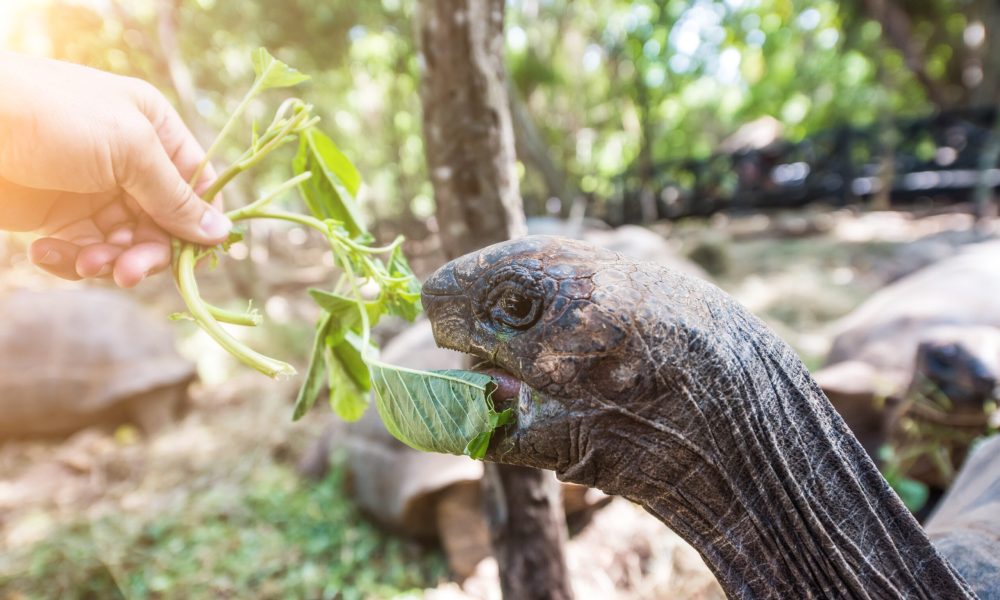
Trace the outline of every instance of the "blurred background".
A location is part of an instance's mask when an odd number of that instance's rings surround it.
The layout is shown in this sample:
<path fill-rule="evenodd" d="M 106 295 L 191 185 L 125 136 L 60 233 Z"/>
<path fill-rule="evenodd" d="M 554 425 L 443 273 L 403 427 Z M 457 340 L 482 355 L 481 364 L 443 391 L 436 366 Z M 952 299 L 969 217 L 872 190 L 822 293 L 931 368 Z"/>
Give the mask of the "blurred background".
<path fill-rule="evenodd" d="M 989 306 L 1000 291 L 995 192 L 1000 182 L 1000 5 L 987 0 L 713 1 L 507 0 L 504 35 L 509 101 L 521 194 L 531 230 L 580 237 L 713 280 L 763 318 L 795 347 L 913 510 L 926 510 L 948 485 L 971 443 L 996 428 L 996 384 L 1000 370 L 1000 308 Z M 496 598 L 495 564 L 459 564 L 441 523 L 424 532 L 398 510 L 367 502 L 360 481 L 427 479 L 426 463 L 359 461 L 389 442 L 370 428 L 332 423 L 325 407 L 292 424 L 291 405 L 299 381 L 271 382 L 239 366 L 189 323 L 164 323 L 182 306 L 169 277 L 154 278 L 123 298 L 95 284 L 61 282 L 29 267 L 24 253 L 30 236 L 0 233 L 0 360 L 31 352 L 53 364 L 48 374 L 1 370 L 0 434 L 0 593 L 5 597 Z M 421 67 L 414 2 L 317 0 L 0 0 L 0 49 L 58 58 L 149 80 L 168 96 L 207 147 L 251 82 L 250 50 L 262 46 L 313 78 L 296 93 L 315 105 L 325 130 L 357 165 L 365 181 L 360 201 L 380 241 L 403 233 L 414 270 L 422 277 L 444 262 L 422 135 Z M 264 311 L 265 325 L 243 336 L 265 352 L 304 366 L 317 313 L 304 290 L 331 281 L 333 266 L 320 241 L 301 227 L 256 224 L 220 268 L 202 273 L 204 296 L 238 309 L 251 299 Z M 717 597 L 719 592 L 696 553 L 629 506 L 615 505 L 580 494 L 581 519 L 567 552 L 571 568 L 592 574 L 579 582 L 579 597 Z M 291 174 L 276 166 L 251 171 L 236 180 L 225 201 L 235 207 Z M 430 489 L 380 487 L 372 494 L 437 511 L 450 480 Z M 102 381 L 45 387 L 82 360 L 105 369 Z M 24 405 L 34 402 L 54 426 L 27 433 Z M 282 98 L 278 92 L 253 103 L 249 117 L 268 118 Z M 220 163 L 239 155 L 250 136 L 249 122 L 221 153 Z M 111 351 L 139 333 L 160 342 L 126 353 Z M 425 352 L 426 334 L 407 332 L 409 353 Z M 482 471 L 462 463 L 453 481 L 475 481 Z M 406 328 L 388 322 L 377 333 L 386 344 Z M 143 383 L 127 391 L 107 389 L 116 377 Z M 61 305 L 82 311 L 71 319 Z"/>

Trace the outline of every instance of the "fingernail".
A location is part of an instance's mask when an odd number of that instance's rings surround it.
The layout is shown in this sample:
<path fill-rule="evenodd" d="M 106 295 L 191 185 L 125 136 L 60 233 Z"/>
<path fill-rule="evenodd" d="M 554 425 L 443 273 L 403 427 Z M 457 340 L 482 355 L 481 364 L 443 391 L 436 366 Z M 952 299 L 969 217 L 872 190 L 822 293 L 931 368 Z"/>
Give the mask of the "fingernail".
<path fill-rule="evenodd" d="M 62 257 L 60 253 L 54 250 L 48 250 L 37 262 L 38 264 L 47 265 L 57 265 L 62 261 Z"/>
<path fill-rule="evenodd" d="M 228 234 L 232 227 L 232 222 L 223 214 L 213 208 L 209 208 L 204 213 L 200 223 L 200 227 L 204 235 L 211 238 L 219 238 Z"/>

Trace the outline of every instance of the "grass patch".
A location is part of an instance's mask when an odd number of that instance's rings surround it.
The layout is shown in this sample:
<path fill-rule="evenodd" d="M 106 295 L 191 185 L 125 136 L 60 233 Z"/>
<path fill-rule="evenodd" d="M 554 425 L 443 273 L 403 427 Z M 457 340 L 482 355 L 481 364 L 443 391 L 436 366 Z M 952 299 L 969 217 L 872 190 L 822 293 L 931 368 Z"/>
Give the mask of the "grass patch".
<path fill-rule="evenodd" d="M 336 468 L 319 484 L 303 483 L 290 468 L 272 464 L 255 472 L 241 485 L 215 488 L 187 496 L 169 508 L 139 516 L 124 514 L 59 527 L 42 541 L 3 559 L 0 565 L 0 596 L 8 598 L 324 598 L 351 599 L 396 597 L 436 585 L 447 573 L 441 553 L 388 535 L 366 521 L 344 494 L 343 468 Z"/>

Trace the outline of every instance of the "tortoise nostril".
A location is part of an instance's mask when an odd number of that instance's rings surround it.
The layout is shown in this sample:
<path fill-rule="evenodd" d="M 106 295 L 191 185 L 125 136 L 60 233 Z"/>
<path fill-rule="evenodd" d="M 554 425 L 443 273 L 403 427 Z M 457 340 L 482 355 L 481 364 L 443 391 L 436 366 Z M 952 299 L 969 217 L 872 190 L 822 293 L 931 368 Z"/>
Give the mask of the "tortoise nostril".
<path fill-rule="evenodd" d="M 445 267 L 434 272 L 425 282 L 422 287 L 421 293 L 425 296 L 443 296 L 456 295 L 461 293 L 462 289 L 458 282 L 452 269 Z"/>

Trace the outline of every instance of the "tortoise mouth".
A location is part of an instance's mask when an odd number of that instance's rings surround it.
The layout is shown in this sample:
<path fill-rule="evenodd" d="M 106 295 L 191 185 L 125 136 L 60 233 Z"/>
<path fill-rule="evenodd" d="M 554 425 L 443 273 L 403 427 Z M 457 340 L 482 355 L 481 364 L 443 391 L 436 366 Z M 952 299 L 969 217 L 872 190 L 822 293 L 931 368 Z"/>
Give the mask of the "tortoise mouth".
<path fill-rule="evenodd" d="M 495 379 L 496 388 L 491 397 L 494 405 L 494 409 L 499 412 L 509 407 L 516 406 L 523 383 L 513 375 L 498 366 L 491 364 L 483 364 L 473 367 L 473 370 L 479 372 L 489 375 Z"/>

